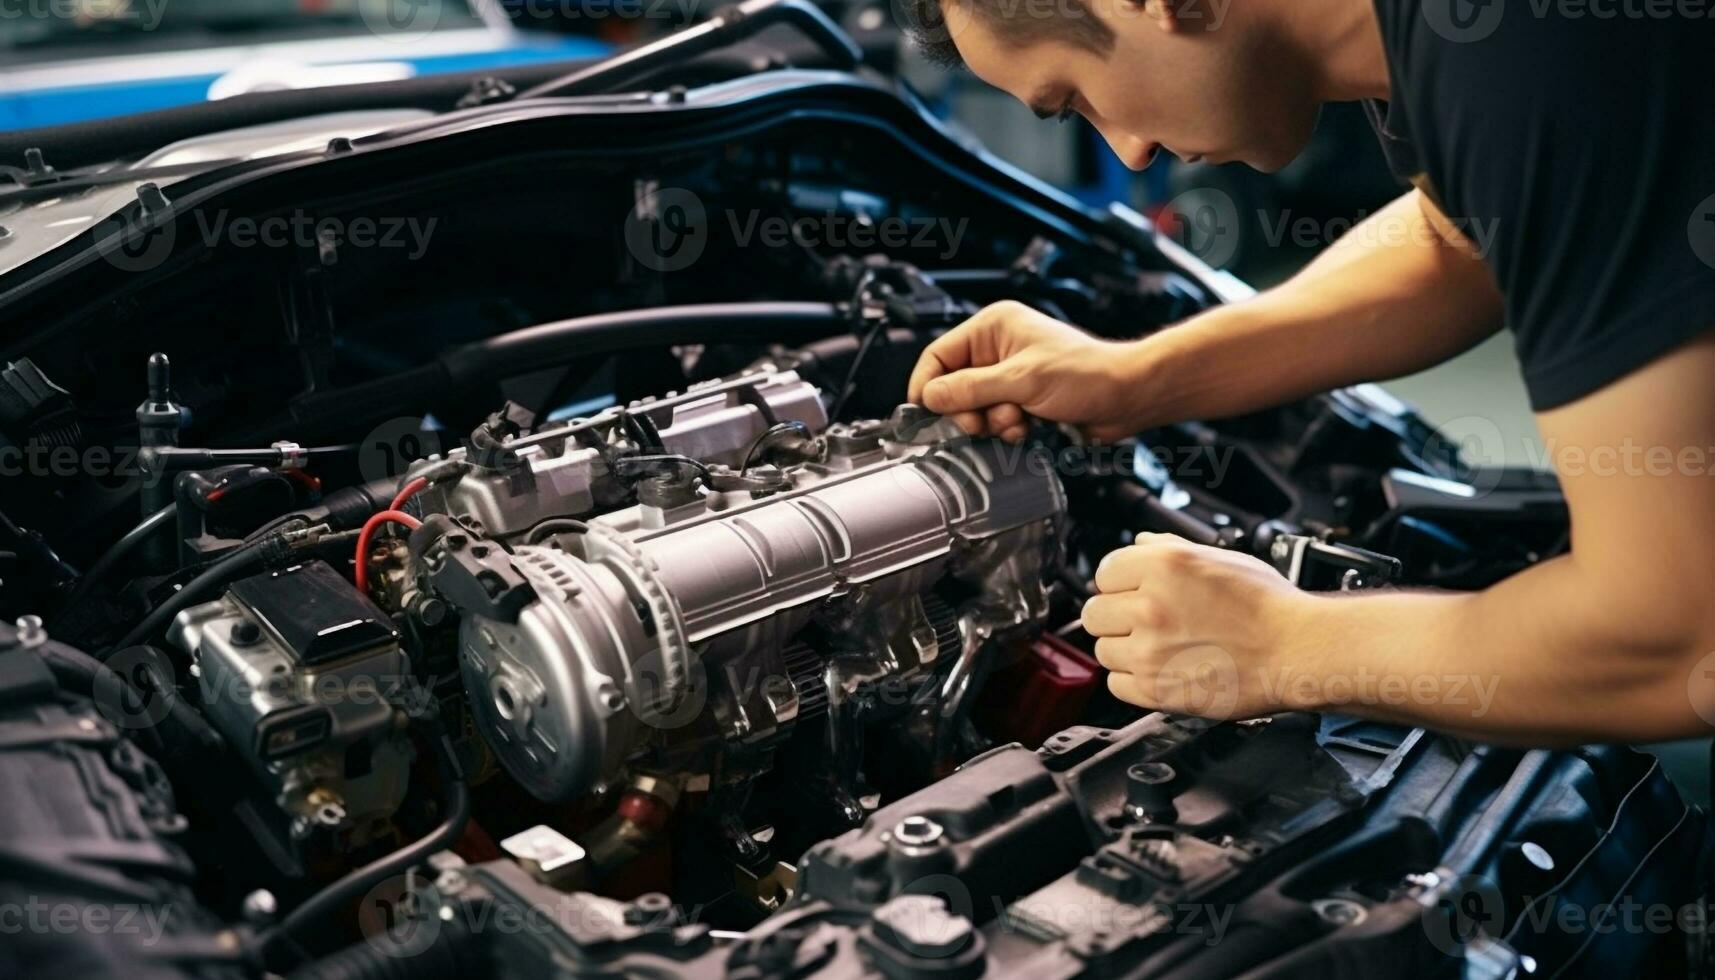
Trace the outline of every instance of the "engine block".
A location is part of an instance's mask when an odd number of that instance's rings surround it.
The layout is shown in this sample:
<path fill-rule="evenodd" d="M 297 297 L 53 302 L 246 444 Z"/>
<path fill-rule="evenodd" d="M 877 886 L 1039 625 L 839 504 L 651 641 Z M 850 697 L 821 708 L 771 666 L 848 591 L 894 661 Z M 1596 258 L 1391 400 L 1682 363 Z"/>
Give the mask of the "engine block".
<path fill-rule="evenodd" d="M 791 374 L 765 372 L 677 397 L 679 407 L 703 399 L 687 421 L 715 451 L 704 457 L 658 451 L 689 442 L 677 424 L 663 428 L 630 505 L 600 513 L 590 509 L 628 459 L 625 419 L 610 416 L 605 432 L 582 440 L 587 468 L 578 491 L 560 498 L 584 506 L 550 515 L 536 503 L 512 508 L 544 521 L 532 530 L 511 525 L 512 541 L 478 533 L 505 510 L 491 489 L 505 482 L 505 471 L 473 466 L 438 499 L 481 501 L 489 520 L 432 519 L 411 543 L 460 612 L 460 665 L 479 730 L 512 776 L 539 798 L 562 802 L 612 784 L 632 767 L 655 773 L 713 774 L 727 747 L 764 746 L 802 724 L 823 725 L 833 794 L 852 819 L 861 819 L 859 776 L 863 725 L 885 718 L 921 728 L 929 743 L 950 746 L 988 651 L 1016 630 L 1039 627 L 1048 610 L 1043 580 L 1058 557 L 1066 498 L 1047 461 L 1022 448 L 967 437 L 952 423 L 904 406 L 890 419 L 827 426 L 817 433 L 802 423 L 758 423 L 767 392 L 795 391 Z M 796 435 L 790 452 L 765 462 L 744 449 L 770 431 Z M 478 592 L 456 587 L 466 575 L 490 583 Z M 707 422 L 719 418 L 742 439 Z M 591 434 L 588 421 L 565 427 Z"/>

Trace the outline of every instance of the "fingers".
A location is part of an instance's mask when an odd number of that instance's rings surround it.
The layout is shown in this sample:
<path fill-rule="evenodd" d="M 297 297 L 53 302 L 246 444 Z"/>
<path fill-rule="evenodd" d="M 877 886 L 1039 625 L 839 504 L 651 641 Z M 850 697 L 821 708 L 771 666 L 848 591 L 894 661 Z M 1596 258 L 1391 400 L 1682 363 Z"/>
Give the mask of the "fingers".
<path fill-rule="evenodd" d="M 1134 675 L 1120 672 L 1113 672 L 1108 675 L 1108 688 L 1113 695 L 1120 700 L 1141 707 L 1152 708 L 1156 706 L 1144 687 L 1143 681 Z"/>
<path fill-rule="evenodd" d="M 1184 540 L 1169 534 L 1139 533 L 1132 546 L 1110 552 L 1099 564 L 1094 579 L 1097 589 L 1103 593 L 1124 592 L 1139 589 L 1153 568 L 1167 558 L 1163 551 L 1185 545 Z"/>
<path fill-rule="evenodd" d="M 1111 595 L 1098 595 L 1086 601 L 1081 611 L 1081 620 L 1084 630 L 1094 637 L 1120 637 L 1129 635 L 1132 630 L 1130 618 L 1118 597 Z"/>
<path fill-rule="evenodd" d="M 1029 422 L 1023 409 L 1015 403 L 1007 402 L 992 406 L 985 412 L 985 420 L 989 433 L 1011 442 L 1022 442 L 1029 433 Z"/>
<path fill-rule="evenodd" d="M 986 435 L 986 420 L 983 413 L 974 411 L 952 413 L 949 417 L 967 434 L 974 437 L 980 437 Z"/>
<path fill-rule="evenodd" d="M 921 354 L 908 383 L 907 401 L 924 405 L 925 389 L 932 380 L 968 367 L 993 363 L 992 345 L 984 335 L 994 318 L 989 307 L 932 341 Z M 984 360 L 976 354 L 986 348 L 990 356 Z"/>
<path fill-rule="evenodd" d="M 921 404 L 931 411 L 945 415 L 969 411 L 985 411 L 998 403 L 1023 401 L 1016 373 L 1009 365 L 1001 364 L 985 367 L 968 368 L 933 379 L 924 388 Z"/>
<path fill-rule="evenodd" d="M 1025 424 L 1024 412 L 1016 403 L 1005 402 L 990 406 L 985 413 L 987 425 L 990 431 L 997 434 Z"/>
<path fill-rule="evenodd" d="M 909 402 L 927 406 L 927 389 L 932 381 L 965 369 L 992 366 L 1004 360 L 1002 352 L 1007 324 L 1022 313 L 1030 312 L 1027 307 L 1012 301 L 1000 301 L 986 306 L 961 324 L 931 342 L 921 355 L 908 383 L 907 398 Z"/>
<path fill-rule="evenodd" d="M 1129 660 L 1124 656 L 1123 639 L 1118 637 L 1101 637 L 1094 645 L 1094 655 L 1099 664 L 1108 671 L 1119 673 L 1130 673 Z"/>

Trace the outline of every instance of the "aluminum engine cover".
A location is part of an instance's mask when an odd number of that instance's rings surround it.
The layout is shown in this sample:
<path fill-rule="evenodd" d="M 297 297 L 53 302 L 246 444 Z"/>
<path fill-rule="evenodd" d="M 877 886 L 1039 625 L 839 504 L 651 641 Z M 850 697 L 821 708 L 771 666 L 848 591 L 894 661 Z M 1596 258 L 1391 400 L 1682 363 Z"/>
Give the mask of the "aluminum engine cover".
<path fill-rule="evenodd" d="M 514 625 L 472 615 L 463 621 L 461 665 L 479 726 L 509 772 L 534 794 L 546 800 L 570 800 L 611 779 L 651 733 L 688 725 L 702 709 L 707 687 L 698 683 L 701 657 L 711 649 L 776 648 L 834 601 L 859 593 L 914 592 L 949 574 L 979 585 L 994 567 L 994 545 L 1011 531 L 1057 529 L 1066 507 L 1063 489 L 1046 460 L 1014 445 L 964 438 L 950 422 L 939 422 L 905 442 L 881 437 L 837 452 L 824 462 L 790 468 L 791 489 L 755 500 L 747 493 L 713 493 L 669 513 L 641 505 L 599 518 L 564 551 L 551 545 L 516 546 L 512 563 L 537 591 Z M 1012 536 L 1037 548 L 1055 534 L 1026 533 Z"/>

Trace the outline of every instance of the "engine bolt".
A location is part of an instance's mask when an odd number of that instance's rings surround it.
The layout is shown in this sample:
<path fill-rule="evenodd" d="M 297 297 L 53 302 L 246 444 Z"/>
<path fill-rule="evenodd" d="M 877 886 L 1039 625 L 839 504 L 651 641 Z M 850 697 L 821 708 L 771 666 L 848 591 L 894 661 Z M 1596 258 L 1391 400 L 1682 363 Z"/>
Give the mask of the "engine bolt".
<path fill-rule="evenodd" d="M 278 903 L 273 893 L 265 889 L 256 889 L 244 897 L 242 905 L 242 915 L 247 922 L 256 925 L 265 925 L 273 922 L 278 911 Z"/>
<path fill-rule="evenodd" d="M 1342 899 L 1323 899 L 1313 903 L 1313 908 L 1323 920 L 1333 925 L 1340 926 L 1359 924 L 1367 917 L 1367 912 L 1362 906 L 1354 902 Z"/>
<path fill-rule="evenodd" d="M 46 641 L 48 637 L 41 617 L 37 615 L 26 615 L 17 619 L 14 624 L 17 631 L 17 642 L 24 647 L 33 647 Z"/>
<path fill-rule="evenodd" d="M 893 831 L 894 838 L 902 845 L 916 847 L 933 845 L 941 839 L 944 831 L 942 826 L 925 816 L 913 815 L 905 818 L 898 823 Z"/>

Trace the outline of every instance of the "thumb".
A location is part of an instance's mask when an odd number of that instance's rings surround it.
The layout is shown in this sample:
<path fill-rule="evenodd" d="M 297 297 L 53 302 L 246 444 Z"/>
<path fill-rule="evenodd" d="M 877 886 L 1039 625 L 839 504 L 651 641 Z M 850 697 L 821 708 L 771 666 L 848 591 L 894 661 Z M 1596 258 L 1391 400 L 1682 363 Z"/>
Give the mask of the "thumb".
<path fill-rule="evenodd" d="M 929 410 L 942 415 L 981 410 L 998 403 L 1025 401 L 1011 369 L 1002 364 L 983 367 L 964 369 L 932 380 L 924 389 L 924 404 Z"/>

